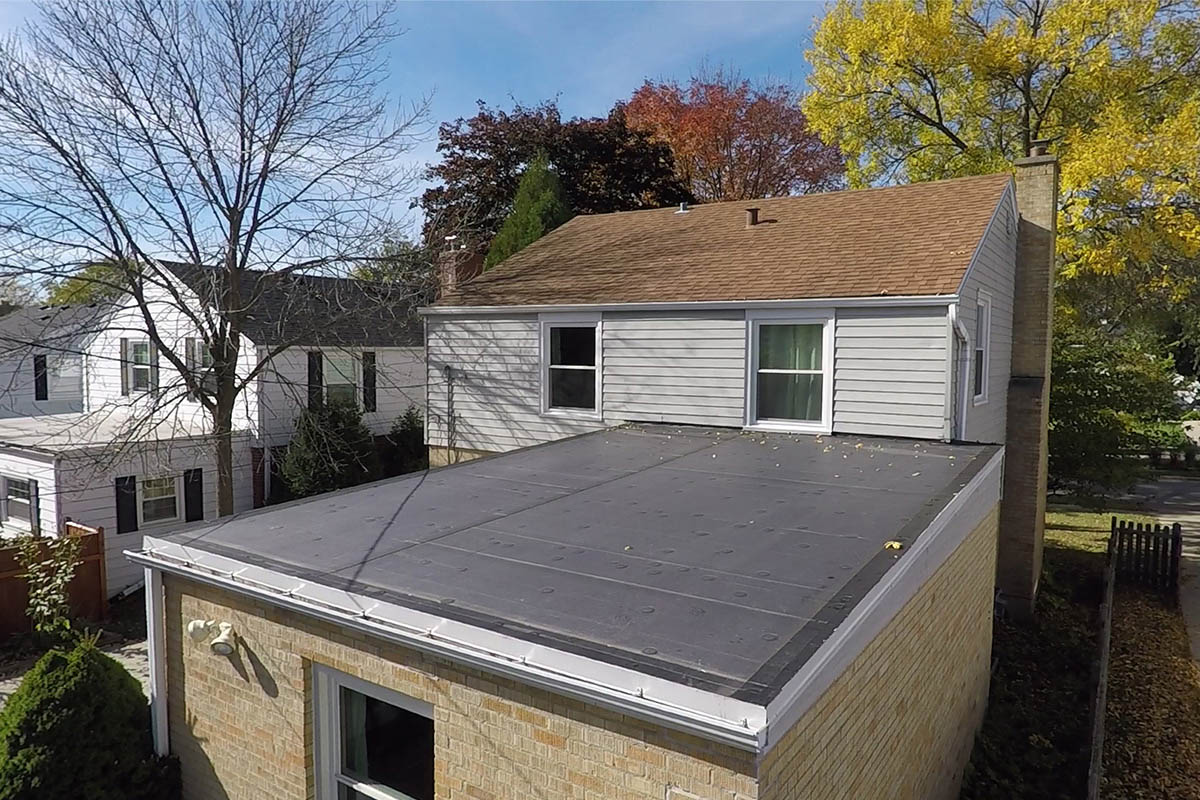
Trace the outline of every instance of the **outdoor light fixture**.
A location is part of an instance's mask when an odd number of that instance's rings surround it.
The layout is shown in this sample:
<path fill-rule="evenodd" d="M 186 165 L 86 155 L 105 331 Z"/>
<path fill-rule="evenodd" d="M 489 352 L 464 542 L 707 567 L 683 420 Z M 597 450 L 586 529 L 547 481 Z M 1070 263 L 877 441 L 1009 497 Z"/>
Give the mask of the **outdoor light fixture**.
<path fill-rule="evenodd" d="M 188 635 L 196 642 L 203 641 L 216 631 L 216 635 L 209 644 L 209 648 L 214 655 L 229 656 L 235 652 L 235 634 L 232 623 L 210 620 L 194 619 L 187 624 Z"/>

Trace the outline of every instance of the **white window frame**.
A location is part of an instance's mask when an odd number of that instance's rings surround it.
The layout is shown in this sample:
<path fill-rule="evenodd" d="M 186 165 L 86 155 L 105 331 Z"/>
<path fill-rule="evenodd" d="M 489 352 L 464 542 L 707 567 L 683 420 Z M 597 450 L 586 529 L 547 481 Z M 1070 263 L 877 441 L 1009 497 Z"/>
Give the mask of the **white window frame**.
<path fill-rule="evenodd" d="M 984 291 L 979 291 L 977 295 L 975 314 L 976 314 L 975 329 L 971 335 L 977 338 L 980 327 L 979 317 L 983 316 L 983 342 L 973 341 L 971 355 L 971 371 L 969 377 L 971 381 L 972 402 L 976 407 L 988 403 L 989 389 L 990 355 L 992 340 L 992 297 Z M 977 360 L 981 371 L 982 389 L 981 393 L 975 393 L 974 388 L 975 370 Z"/>
<path fill-rule="evenodd" d="M 183 502 L 182 487 L 182 479 L 180 475 L 158 475 L 154 476 L 138 476 L 136 480 L 136 504 L 138 529 L 177 522 L 182 518 L 182 506 Z M 151 521 L 145 521 L 144 516 L 143 504 L 144 498 L 144 482 L 148 480 L 169 480 L 173 480 L 175 487 L 175 516 L 168 518 L 164 518 Z"/>
<path fill-rule="evenodd" d="M 745 428 L 755 430 L 831 434 L 833 425 L 833 377 L 835 313 L 832 309 L 799 310 L 773 310 L 748 313 L 746 339 L 746 389 Z M 759 329 L 763 325 L 822 325 L 822 417 L 817 421 L 758 420 L 757 415 L 757 381 L 759 357 Z"/>
<path fill-rule="evenodd" d="M 593 420 L 603 419 L 602 374 L 602 346 L 603 330 L 601 314 L 550 314 L 540 316 L 539 379 L 541 413 L 546 416 Z M 550 344 L 551 330 L 556 327 L 590 327 L 594 327 L 595 345 L 594 368 L 595 378 L 595 406 L 594 410 L 551 407 L 550 402 Z M 588 369 L 588 367 L 579 367 L 576 369 Z"/>
<path fill-rule="evenodd" d="M 313 663 L 313 721 L 316 780 L 316 800 L 338 800 L 338 785 L 343 785 L 373 800 L 412 800 L 409 796 L 389 788 L 362 782 L 341 773 L 341 728 L 340 689 L 344 687 L 415 714 L 433 720 L 433 706 L 427 702 L 408 696 L 323 665 Z"/>
<path fill-rule="evenodd" d="M 9 486 L 10 481 L 22 482 L 28 485 L 33 483 L 35 479 L 4 475 L 0 475 L 0 497 L 3 501 L 4 516 L 0 519 L 0 527 L 8 527 L 22 531 L 32 531 L 39 522 L 36 518 L 40 511 L 33 499 L 31 485 L 30 490 L 31 494 L 28 502 L 30 513 L 30 520 L 11 517 L 8 512 L 10 500 L 8 500 Z"/>
<path fill-rule="evenodd" d="M 130 395 L 151 393 L 154 389 L 153 382 L 153 368 L 154 358 L 151 341 L 147 339 L 128 339 L 128 363 L 124 365 L 127 373 L 127 381 Z M 135 363 L 134 350 L 138 345 L 145 345 L 147 350 L 147 360 L 146 364 Z M 142 369 L 146 370 L 146 389 L 137 388 L 135 377 L 136 371 Z"/>

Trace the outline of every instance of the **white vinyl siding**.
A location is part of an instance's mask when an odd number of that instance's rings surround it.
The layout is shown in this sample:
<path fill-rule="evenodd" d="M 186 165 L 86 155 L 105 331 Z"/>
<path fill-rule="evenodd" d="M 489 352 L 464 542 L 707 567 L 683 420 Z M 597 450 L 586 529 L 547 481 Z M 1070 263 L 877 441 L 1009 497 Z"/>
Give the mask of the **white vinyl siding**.
<path fill-rule="evenodd" d="M 998 443 L 1005 441 L 1007 391 L 1011 370 L 1013 296 L 1017 247 L 1017 224 L 1010 197 L 1006 195 L 982 241 L 973 266 L 960 292 L 959 318 L 973 340 L 976 329 L 976 308 L 981 296 L 991 303 L 990 344 L 987 372 L 987 402 L 976 405 L 973 399 L 973 375 L 965 375 L 967 397 L 964 439 L 968 441 Z M 974 370 L 974 341 L 969 344 Z"/>
<path fill-rule="evenodd" d="M 44 353 L 46 361 L 48 395 L 45 400 L 37 400 L 35 394 L 35 382 L 34 351 L 28 351 L 18 355 L 10 355 L 0 361 L 0 418 L 10 418 L 83 412 L 82 357 L 79 353 Z"/>
<path fill-rule="evenodd" d="M 948 333 L 945 308 L 931 307 L 852 309 L 839 310 L 836 317 L 834 376 L 834 432 L 873 435 L 939 439 L 944 437 L 947 390 L 946 374 Z"/>
<path fill-rule="evenodd" d="M 456 319 L 430 318 L 427 322 L 428 386 L 427 440 L 428 444 L 500 452 L 604 428 L 605 422 L 541 413 L 540 325 L 536 314 L 502 319 L 472 317 Z M 451 395 L 445 369 L 448 365 L 452 371 L 453 393 L 453 442 L 449 414 Z"/>
<path fill-rule="evenodd" d="M 606 314 L 604 318 L 604 366 L 603 375 L 605 416 L 609 419 L 654 422 L 665 422 L 736 427 L 742 425 L 745 413 L 746 349 L 746 323 L 743 311 L 684 315 Z"/>

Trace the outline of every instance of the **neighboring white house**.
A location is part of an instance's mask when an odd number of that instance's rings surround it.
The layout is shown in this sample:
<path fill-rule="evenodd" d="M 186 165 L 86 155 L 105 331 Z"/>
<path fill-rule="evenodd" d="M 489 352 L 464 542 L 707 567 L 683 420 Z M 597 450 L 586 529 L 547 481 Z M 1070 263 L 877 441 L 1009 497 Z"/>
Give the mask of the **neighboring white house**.
<path fill-rule="evenodd" d="M 209 414 L 148 336 L 142 313 L 132 300 L 82 306 L 24 308 L 0 318 L 0 531 L 58 531 L 66 518 L 105 528 L 108 556 L 108 589 L 113 594 L 138 580 L 141 574 L 119 555 L 147 532 L 163 533 L 188 522 L 216 518 L 216 469 Z M 248 377 L 262 359 L 270 359 L 240 393 L 234 419 L 235 512 L 262 505 L 270 494 L 271 449 L 287 445 L 302 409 L 315 397 L 351 397 L 364 408 L 364 419 L 375 434 L 384 434 L 407 406 L 424 404 L 424 371 L 419 326 L 405 318 L 387 326 L 380 318 L 367 319 L 362 326 L 343 321 L 347 309 L 313 301 L 311 296 L 329 288 L 329 280 L 297 279 L 316 286 L 299 308 L 285 289 L 263 293 L 248 318 L 237 372 Z M 176 266 L 177 285 L 144 289 L 159 337 L 191 367 L 202 370 L 208 361 L 198 329 L 181 307 L 200 308 L 208 297 L 204 283 L 216 271 Z"/>

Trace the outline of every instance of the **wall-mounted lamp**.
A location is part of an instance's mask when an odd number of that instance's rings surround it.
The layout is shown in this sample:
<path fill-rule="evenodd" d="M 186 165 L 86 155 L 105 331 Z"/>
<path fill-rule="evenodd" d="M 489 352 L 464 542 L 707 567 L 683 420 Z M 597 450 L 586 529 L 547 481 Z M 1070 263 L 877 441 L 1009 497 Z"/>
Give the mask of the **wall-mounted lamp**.
<path fill-rule="evenodd" d="M 235 633 L 231 623 L 208 620 L 194 619 L 187 624 L 188 635 L 195 641 L 199 642 L 204 640 L 216 633 L 209 643 L 209 648 L 214 655 L 229 656 L 235 652 Z"/>

